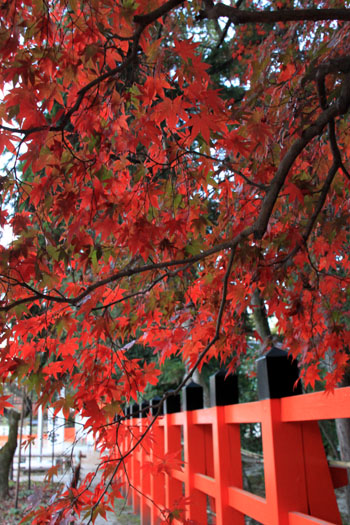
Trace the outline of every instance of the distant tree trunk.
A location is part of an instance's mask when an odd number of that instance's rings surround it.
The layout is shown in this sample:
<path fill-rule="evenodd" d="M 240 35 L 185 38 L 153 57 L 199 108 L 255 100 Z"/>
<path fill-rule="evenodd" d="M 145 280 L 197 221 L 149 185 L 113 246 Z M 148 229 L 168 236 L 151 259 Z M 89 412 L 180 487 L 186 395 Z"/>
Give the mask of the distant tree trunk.
<path fill-rule="evenodd" d="M 252 313 L 256 330 L 262 340 L 263 345 L 267 345 L 269 341 L 273 340 L 267 316 L 265 305 L 258 287 L 252 294 L 251 302 L 252 308 Z"/>
<path fill-rule="evenodd" d="M 20 417 L 20 414 L 14 410 L 9 410 L 7 413 L 9 424 L 9 434 L 7 443 L 0 449 L 0 498 L 4 498 L 8 496 L 9 482 L 9 474 L 13 459 L 17 446 L 18 425 Z"/>
<path fill-rule="evenodd" d="M 205 408 L 210 407 L 210 394 L 209 389 L 201 373 L 196 369 L 193 374 L 192 376 L 192 380 L 203 388 L 203 407 Z M 186 362 L 185 365 L 185 377 L 189 373 L 190 369 L 188 362 Z"/>
<path fill-rule="evenodd" d="M 206 408 L 210 407 L 210 392 L 208 387 L 201 373 L 197 370 L 194 371 L 193 378 L 194 382 L 198 383 L 203 389 L 203 407 Z"/>

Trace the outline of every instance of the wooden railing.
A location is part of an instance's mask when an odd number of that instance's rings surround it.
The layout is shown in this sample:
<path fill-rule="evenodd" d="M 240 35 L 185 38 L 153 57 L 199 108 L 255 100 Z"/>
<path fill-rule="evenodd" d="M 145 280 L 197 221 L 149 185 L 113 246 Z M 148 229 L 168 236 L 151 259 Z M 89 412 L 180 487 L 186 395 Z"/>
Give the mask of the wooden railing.
<path fill-rule="evenodd" d="M 262 399 L 256 402 L 198 409 L 201 403 L 199 386 L 192 384 L 183 390 L 183 407 L 188 409 L 179 412 L 179 399 L 168 398 L 165 415 L 158 417 L 152 428 L 138 447 L 126 458 L 120 478 L 129 502 L 140 516 L 142 525 L 160 523 L 169 512 L 173 512 L 173 524 L 182 523 L 177 519 L 181 515 L 192 524 L 244 525 L 246 515 L 265 525 L 281 525 L 342 524 L 333 487 L 347 485 L 347 472 L 345 468 L 330 467 L 327 461 L 317 420 L 350 417 L 350 387 L 337 389 L 332 393 L 321 392 L 294 396 L 295 390 L 290 391 L 290 397 L 277 398 L 270 372 L 277 363 L 267 354 L 260 373 L 259 391 L 276 398 Z M 260 423 L 263 449 L 265 488 L 265 498 L 243 489 L 240 426 L 245 423 Z M 139 413 L 140 407 L 135 405 L 126 411 L 127 417 L 122 424 L 117 454 L 130 451 L 149 424 L 145 408 Z M 234 376 L 229 377 L 224 384 L 222 374 L 217 374 L 212 380 L 212 404 L 223 405 L 225 398 L 231 402 L 236 394 L 228 395 L 227 387 L 234 385 Z M 279 377 L 276 384 L 295 384 L 293 377 L 281 382 Z M 223 401 L 220 388 L 227 389 Z M 264 375 L 270 380 L 264 385 Z M 179 507 L 185 508 L 182 515 Z"/>

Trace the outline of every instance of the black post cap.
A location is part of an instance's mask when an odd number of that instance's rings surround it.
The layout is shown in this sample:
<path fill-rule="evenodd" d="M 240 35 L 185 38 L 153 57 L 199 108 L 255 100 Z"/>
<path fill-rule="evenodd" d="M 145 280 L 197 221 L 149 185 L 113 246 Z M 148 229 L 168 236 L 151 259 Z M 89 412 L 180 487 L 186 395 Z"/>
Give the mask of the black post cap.
<path fill-rule="evenodd" d="M 141 405 L 140 416 L 143 418 L 147 417 L 149 411 L 150 405 L 151 404 L 147 401 L 143 401 Z"/>
<path fill-rule="evenodd" d="M 186 386 L 182 389 L 183 395 L 183 410 L 188 411 L 195 410 L 203 408 L 203 387 L 197 384 L 192 381 Z"/>
<path fill-rule="evenodd" d="M 236 374 L 227 374 L 227 370 L 221 369 L 210 377 L 210 400 L 211 406 L 223 406 L 227 405 L 236 404 L 239 402 L 238 377 Z"/>
<path fill-rule="evenodd" d="M 166 414 L 176 413 L 181 411 L 181 403 L 180 396 L 181 395 L 177 394 L 175 395 L 171 395 L 165 399 L 165 408 Z"/>
<path fill-rule="evenodd" d="M 285 350 L 274 347 L 257 361 L 258 395 L 260 400 L 265 399 L 270 399 L 279 398 L 302 394 L 302 388 L 300 380 L 295 387 L 296 382 L 299 377 L 299 370 L 297 361 L 292 359 Z"/>
<path fill-rule="evenodd" d="M 154 417 L 157 414 L 158 410 L 158 406 L 161 400 L 161 397 L 157 396 L 155 396 L 151 401 L 151 412 Z M 160 406 L 159 415 L 163 415 L 164 411 L 164 404 L 163 404 Z"/>
<path fill-rule="evenodd" d="M 130 406 L 131 413 L 131 417 L 135 418 L 139 417 L 139 405 L 138 403 L 134 403 L 134 404 Z"/>

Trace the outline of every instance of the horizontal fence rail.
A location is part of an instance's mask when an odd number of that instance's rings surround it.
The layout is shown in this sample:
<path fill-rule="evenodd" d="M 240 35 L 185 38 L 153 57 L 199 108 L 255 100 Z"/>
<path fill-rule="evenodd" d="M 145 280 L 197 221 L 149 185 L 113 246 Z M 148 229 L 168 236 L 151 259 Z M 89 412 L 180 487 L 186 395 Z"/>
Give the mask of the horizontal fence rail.
<path fill-rule="evenodd" d="M 126 410 L 126 418 L 120 427 L 117 454 L 131 452 L 125 459 L 120 479 L 129 502 L 140 516 L 142 525 L 156 525 L 164 521 L 167 513 L 172 512 L 173 524 L 179 523 L 180 509 L 185 509 L 182 515 L 190 524 L 244 525 L 246 515 L 265 525 L 341 525 L 341 518 L 333 489 L 348 484 L 346 468 L 328 466 L 317 420 L 350 417 L 350 387 L 337 389 L 332 393 L 301 394 L 301 390 L 294 390 L 296 367 L 281 350 L 274 349 L 262 359 L 258 366 L 259 396 L 265 398 L 253 403 L 233 404 L 238 402 L 237 377 L 218 372 L 211 380 L 211 408 L 203 409 L 202 387 L 193 383 L 186 387 L 182 393 L 182 412 L 179 396 L 166 399 L 165 414 L 158 417 L 140 445 L 132 450 L 148 426 L 157 401 L 150 408 L 150 414 L 147 419 L 147 406 L 133 405 Z M 243 489 L 240 424 L 261 423 L 265 487 L 265 498 Z M 285 381 L 271 379 L 271 371 L 275 369 L 284 373 Z M 280 391 L 287 397 L 277 398 Z"/>

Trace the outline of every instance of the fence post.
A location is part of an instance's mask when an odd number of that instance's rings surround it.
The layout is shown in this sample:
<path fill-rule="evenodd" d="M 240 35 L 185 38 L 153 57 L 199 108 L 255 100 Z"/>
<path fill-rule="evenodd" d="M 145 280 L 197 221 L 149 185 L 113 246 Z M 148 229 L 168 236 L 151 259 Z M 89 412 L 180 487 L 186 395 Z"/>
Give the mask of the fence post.
<path fill-rule="evenodd" d="M 166 414 L 170 414 L 180 412 L 181 410 L 181 399 L 179 394 L 175 394 L 177 395 L 171 395 L 165 399 L 165 410 Z M 173 391 L 169 391 L 170 394 Z"/>
<path fill-rule="evenodd" d="M 160 396 L 156 396 L 152 398 L 151 403 L 151 412 L 152 416 L 155 416 L 157 414 L 158 410 L 158 406 L 161 401 L 161 397 Z M 159 411 L 159 415 L 163 415 L 164 413 L 164 403 L 163 403 L 160 408 Z"/>
<path fill-rule="evenodd" d="M 237 404 L 239 401 L 238 376 L 235 374 L 229 374 L 225 369 L 221 369 L 210 377 L 210 400 L 211 406 L 225 406 L 233 404 Z"/>
<path fill-rule="evenodd" d="M 273 348 L 266 355 L 258 359 L 258 391 L 262 404 L 262 431 L 266 496 L 269 516 L 269 525 L 289 525 L 289 512 L 299 512 L 319 518 L 334 523 L 341 523 L 339 513 L 336 507 L 334 491 L 331 484 L 329 471 L 323 448 L 321 452 L 316 439 L 315 444 L 317 450 L 314 454 L 311 449 L 306 454 L 305 447 L 309 430 L 304 431 L 311 423 L 285 423 L 281 421 L 281 398 L 301 393 L 301 383 L 296 384 L 298 377 L 298 367 L 296 362 L 292 360 L 284 350 Z M 309 452 L 312 456 L 310 468 L 312 472 L 314 468 L 330 479 L 319 479 L 319 485 L 314 477 L 311 483 L 308 472 Z M 316 425 L 311 424 L 313 431 Z M 315 496 L 317 501 L 313 501 Z M 320 463 L 323 467 L 319 468 Z"/>
<path fill-rule="evenodd" d="M 269 352 L 257 360 L 258 395 L 260 400 L 265 399 L 278 399 L 284 397 L 301 394 L 302 392 L 301 382 L 298 381 L 299 373 L 297 361 L 292 359 L 287 352 L 274 346 Z"/>
<path fill-rule="evenodd" d="M 161 471 L 157 471 L 156 473 L 151 473 L 150 486 L 150 494 L 151 500 L 155 504 L 151 505 L 150 514 L 150 521 L 152 525 L 157 523 L 157 520 L 160 513 L 159 508 L 163 509 L 165 506 L 165 473 Z M 159 425 L 159 418 L 154 423 L 151 430 L 152 436 L 152 444 L 149 457 L 151 464 L 155 467 L 164 457 L 164 427 Z M 151 400 L 151 412 L 152 416 L 156 415 L 158 411 L 158 406 L 161 399 L 158 395 Z M 158 418 L 163 415 L 163 405 L 161 405 Z"/>
<path fill-rule="evenodd" d="M 121 419 L 121 423 L 116 425 L 116 434 L 115 432 L 116 445 L 115 447 L 116 457 L 120 457 L 125 454 L 128 450 L 128 427 L 129 407 L 125 404 L 122 409 L 124 416 L 125 417 Z M 124 497 L 128 496 L 127 495 L 126 486 L 126 478 L 125 469 L 126 467 L 125 462 L 122 462 L 119 468 L 118 479 L 122 484 L 121 492 Z"/>
<path fill-rule="evenodd" d="M 238 375 L 228 374 L 225 370 L 221 370 L 210 377 L 210 393 L 211 405 L 215 411 L 212 429 L 212 439 L 214 476 L 216 488 L 215 501 L 216 525 L 225 525 L 231 523 L 238 525 L 244 525 L 244 515 L 228 505 L 228 487 L 231 486 L 242 488 L 242 471 L 240 435 L 240 424 L 227 424 L 225 421 L 225 405 L 237 404 L 239 399 L 238 382 Z"/>
<path fill-rule="evenodd" d="M 123 473 L 125 477 L 126 489 L 126 495 L 127 503 L 130 507 L 133 503 L 132 493 L 131 489 L 128 484 L 128 478 L 126 474 L 129 476 L 132 474 L 133 464 L 133 458 L 129 455 L 124 462 L 124 466 L 127 471 Z M 124 453 L 127 453 L 130 449 L 132 445 L 132 406 L 128 404 L 126 415 L 127 415 L 126 426 L 126 441 L 125 446 Z"/>
<path fill-rule="evenodd" d="M 147 462 L 150 458 L 150 449 L 149 442 L 150 435 L 148 434 L 141 441 L 137 451 L 139 459 L 139 467 L 140 483 L 139 487 L 140 515 L 140 521 L 141 525 L 150 525 L 150 508 L 148 505 L 151 489 L 150 476 L 150 471 L 147 465 Z M 147 421 L 145 422 L 150 410 L 150 404 L 148 401 L 144 401 L 140 404 L 139 421 L 139 437 L 141 438 L 146 430 L 148 425 Z"/>
<path fill-rule="evenodd" d="M 132 418 L 138 418 L 139 416 L 139 404 L 137 403 L 133 403 L 130 407 L 130 413 Z"/>
<path fill-rule="evenodd" d="M 170 456 L 174 462 L 177 460 L 181 463 L 181 451 L 182 447 L 181 440 L 181 424 L 176 424 L 176 418 L 179 412 L 181 412 L 181 405 L 180 394 L 175 394 L 166 398 L 165 403 L 164 430 L 164 456 Z M 182 482 L 172 477 L 171 472 L 165 476 L 165 507 L 171 510 L 182 497 Z"/>
<path fill-rule="evenodd" d="M 204 408 L 203 407 L 203 387 L 196 383 L 192 381 L 182 389 L 183 395 L 183 411 L 190 411 Z"/>
<path fill-rule="evenodd" d="M 205 436 L 203 426 L 195 423 L 195 411 L 203 408 L 203 387 L 191 381 L 182 391 L 183 401 L 183 434 L 184 466 L 185 498 L 189 500 L 186 506 L 186 518 L 199 524 L 203 524 L 207 523 L 207 496 L 203 493 L 195 488 L 194 477 L 196 473 L 205 473 Z"/>
<path fill-rule="evenodd" d="M 140 417 L 142 418 L 146 418 L 148 414 L 150 408 L 150 404 L 148 401 L 144 401 L 141 403 L 140 412 Z"/>
<path fill-rule="evenodd" d="M 295 395 L 294 385 L 298 378 L 298 370 L 285 351 L 273 347 L 269 352 L 257 360 L 258 395 L 263 404 L 261 425 L 264 459 L 265 488 L 269 517 L 271 525 L 287 525 L 289 521 L 287 512 L 295 510 L 304 513 L 308 513 L 303 452 L 302 433 L 299 423 L 282 424 L 281 419 L 280 398 Z"/>
<path fill-rule="evenodd" d="M 133 509 L 135 513 L 140 513 L 140 499 L 138 494 L 135 488 L 140 486 L 140 464 L 138 454 L 138 446 L 136 449 L 132 452 L 130 456 L 131 470 L 131 474 L 130 479 L 132 480 L 133 486 L 130 491 L 132 500 Z M 139 437 L 139 403 L 133 403 L 130 408 L 131 415 L 130 424 L 130 448 L 134 447 Z"/>

